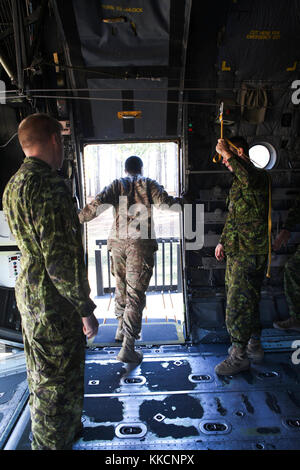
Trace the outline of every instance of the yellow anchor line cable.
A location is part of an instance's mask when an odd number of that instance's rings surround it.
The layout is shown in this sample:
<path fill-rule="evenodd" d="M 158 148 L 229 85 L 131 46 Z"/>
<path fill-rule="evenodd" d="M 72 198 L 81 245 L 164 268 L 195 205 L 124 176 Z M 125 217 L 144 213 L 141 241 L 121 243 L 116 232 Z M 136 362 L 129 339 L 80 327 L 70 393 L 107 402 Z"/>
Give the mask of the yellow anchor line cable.
<path fill-rule="evenodd" d="M 269 201 L 268 220 L 268 266 L 267 270 L 266 277 L 269 278 L 271 277 L 270 273 L 271 267 L 271 259 L 272 255 L 271 251 L 272 251 L 271 243 L 272 223 L 272 203 L 271 184 L 271 179 L 269 175 L 268 174 L 269 184 Z"/>

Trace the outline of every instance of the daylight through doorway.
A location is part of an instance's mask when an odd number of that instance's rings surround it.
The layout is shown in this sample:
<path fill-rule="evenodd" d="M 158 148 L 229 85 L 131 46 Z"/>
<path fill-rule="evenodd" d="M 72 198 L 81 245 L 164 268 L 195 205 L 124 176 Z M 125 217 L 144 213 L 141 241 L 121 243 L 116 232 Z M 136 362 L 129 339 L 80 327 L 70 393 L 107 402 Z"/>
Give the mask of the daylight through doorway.
<path fill-rule="evenodd" d="M 143 160 L 144 168 L 144 176 L 154 179 L 164 186 L 165 190 L 172 196 L 177 196 L 179 192 L 178 164 L 179 166 L 178 146 L 177 142 L 153 142 L 149 143 L 90 144 L 85 147 L 84 154 L 85 194 L 87 204 L 92 199 L 115 179 L 125 176 L 124 164 L 126 159 L 132 155 L 137 155 Z M 181 267 L 180 230 L 180 213 L 167 210 L 152 209 L 156 235 L 159 247 L 156 256 L 154 271 L 146 296 L 147 302 L 143 314 L 143 329 L 146 324 L 156 324 L 162 322 L 181 330 L 184 322 Z M 88 253 L 88 273 L 91 290 L 91 297 L 97 305 L 96 314 L 98 319 L 107 325 L 114 324 L 114 293 L 115 281 L 110 269 L 110 258 L 107 249 L 107 240 L 113 221 L 113 211 L 111 207 L 86 224 L 87 249 Z"/>

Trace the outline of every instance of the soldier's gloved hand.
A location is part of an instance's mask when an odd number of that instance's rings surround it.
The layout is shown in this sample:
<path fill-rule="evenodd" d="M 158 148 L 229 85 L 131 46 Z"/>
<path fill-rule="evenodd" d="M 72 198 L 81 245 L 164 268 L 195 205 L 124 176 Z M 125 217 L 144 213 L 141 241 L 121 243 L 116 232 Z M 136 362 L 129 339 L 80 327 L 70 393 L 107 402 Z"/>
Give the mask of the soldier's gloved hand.
<path fill-rule="evenodd" d="M 273 248 L 275 251 L 279 249 L 283 245 L 287 245 L 287 243 L 289 239 L 291 234 L 288 230 L 284 229 L 278 234 L 278 235 L 275 240 L 273 246 Z"/>
<path fill-rule="evenodd" d="M 87 336 L 87 339 L 90 339 L 97 335 L 99 324 L 97 319 L 93 313 L 90 316 L 86 317 L 82 317 L 83 329 L 84 334 Z"/>
<path fill-rule="evenodd" d="M 215 250 L 215 256 L 218 261 L 220 261 L 224 259 L 225 254 L 223 245 L 219 243 L 216 247 Z"/>

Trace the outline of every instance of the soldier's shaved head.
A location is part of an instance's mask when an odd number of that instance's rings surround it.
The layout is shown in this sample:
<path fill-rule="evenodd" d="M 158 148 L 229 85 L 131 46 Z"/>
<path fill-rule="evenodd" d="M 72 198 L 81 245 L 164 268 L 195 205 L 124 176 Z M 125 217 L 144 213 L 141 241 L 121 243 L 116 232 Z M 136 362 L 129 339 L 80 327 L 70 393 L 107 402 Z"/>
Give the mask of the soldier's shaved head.
<path fill-rule="evenodd" d="M 52 135 L 55 134 L 60 135 L 62 128 L 61 124 L 54 118 L 45 114 L 41 113 L 37 113 L 27 116 L 20 124 L 18 130 L 18 137 L 22 148 L 25 149 L 48 142 Z"/>
<path fill-rule="evenodd" d="M 136 156 L 129 156 L 125 162 L 125 171 L 129 174 L 133 175 L 137 174 L 141 174 L 143 166 L 143 162 L 140 157 Z"/>

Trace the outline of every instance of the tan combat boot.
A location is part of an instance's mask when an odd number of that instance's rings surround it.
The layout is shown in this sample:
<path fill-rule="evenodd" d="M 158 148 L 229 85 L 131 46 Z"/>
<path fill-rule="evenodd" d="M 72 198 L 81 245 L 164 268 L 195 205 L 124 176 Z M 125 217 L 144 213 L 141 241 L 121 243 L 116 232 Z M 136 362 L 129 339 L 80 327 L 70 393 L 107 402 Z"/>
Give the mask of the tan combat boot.
<path fill-rule="evenodd" d="M 284 330 L 291 330 L 300 331 L 300 320 L 295 317 L 292 316 L 286 320 L 282 321 L 277 321 L 273 323 L 273 327 L 277 329 Z"/>
<path fill-rule="evenodd" d="M 120 342 L 122 342 L 124 338 L 123 327 L 123 317 L 119 317 L 118 320 L 118 325 L 115 336 L 115 341 Z"/>
<path fill-rule="evenodd" d="M 234 375 L 238 373 L 250 369 L 250 362 L 247 356 L 245 348 L 241 348 L 234 345 L 230 349 L 230 353 L 228 357 L 223 361 L 215 367 L 216 374 L 225 376 L 230 375 Z"/>
<path fill-rule="evenodd" d="M 251 337 L 249 341 L 248 342 L 246 350 L 247 357 L 254 363 L 258 363 L 262 361 L 264 357 L 264 351 L 262 347 L 260 339 L 258 338 Z M 229 350 L 228 348 L 228 353 L 230 354 L 232 350 L 233 346 L 230 346 Z"/>
<path fill-rule="evenodd" d="M 134 346 L 135 342 L 135 338 L 129 337 L 131 338 L 124 336 L 122 347 L 116 359 L 122 362 L 127 363 L 134 363 L 138 364 L 142 362 L 143 357 L 143 353 L 135 351 Z"/>
<path fill-rule="evenodd" d="M 251 337 L 247 345 L 246 352 L 249 359 L 255 363 L 259 363 L 263 360 L 264 356 L 264 351 L 262 347 L 260 339 L 258 338 Z"/>

